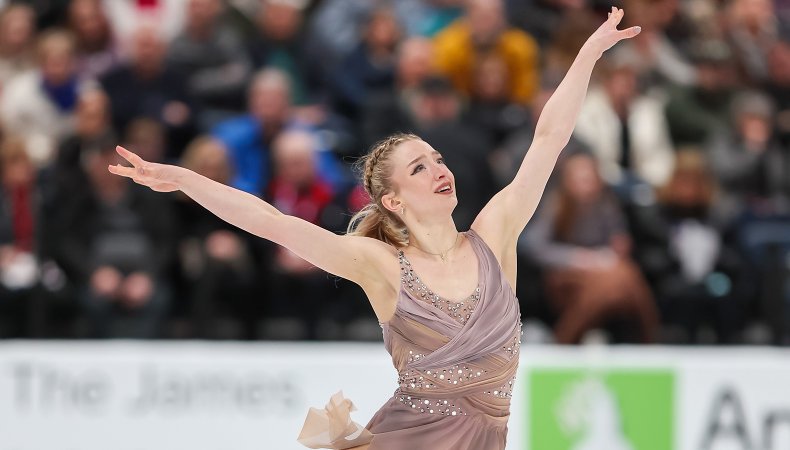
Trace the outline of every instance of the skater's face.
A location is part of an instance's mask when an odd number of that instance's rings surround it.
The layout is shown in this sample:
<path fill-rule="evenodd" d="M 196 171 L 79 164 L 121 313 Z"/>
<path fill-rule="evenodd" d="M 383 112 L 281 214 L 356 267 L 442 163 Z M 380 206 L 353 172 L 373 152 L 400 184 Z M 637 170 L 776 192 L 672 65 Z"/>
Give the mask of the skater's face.
<path fill-rule="evenodd" d="M 406 221 L 411 220 L 420 221 L 433 216 L 449 216 L 457 204 L 456 188 L 454 176 L 445 163 L 442 155 L 427 143 L 421 140 L 409 140 L 398 145 L 392 155 L 393 172 L 391 181 L 394 189 L 382 197 L 382 202 L 386 207 L 400 216 Z M 402 206 L 406 214 L 400 213 Z"/>

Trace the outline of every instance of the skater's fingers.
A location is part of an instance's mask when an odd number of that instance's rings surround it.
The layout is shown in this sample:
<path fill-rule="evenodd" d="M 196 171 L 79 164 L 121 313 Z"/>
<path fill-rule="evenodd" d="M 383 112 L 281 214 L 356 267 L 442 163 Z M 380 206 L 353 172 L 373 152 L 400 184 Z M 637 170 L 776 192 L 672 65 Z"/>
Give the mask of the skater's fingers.
<path fill-rule="evenodd" d="M 145 163 L 143 159 L 136 154 L 128 150 L 121 146 L 116 146 L 116 151 L 134 166 L 137 167 Z"/>

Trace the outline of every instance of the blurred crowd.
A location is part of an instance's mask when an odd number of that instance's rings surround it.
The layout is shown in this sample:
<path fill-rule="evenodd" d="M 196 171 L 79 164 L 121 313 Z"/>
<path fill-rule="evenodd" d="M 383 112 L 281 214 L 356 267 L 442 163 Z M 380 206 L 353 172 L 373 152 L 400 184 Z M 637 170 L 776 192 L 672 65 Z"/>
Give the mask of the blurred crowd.
<path fill-rule="evenodd" d="M 180 193 L 160 194 L 109 173 L 106 166 L 120 162 L 113 148 L 120 143 L 148 160 L 177 164 L 265 199 L 280 210 L 342 234 L 352 214 L 368 202 L 352 164 L 374 142 L 396 131 L 413 131 L 442 152 L 456 179 L 459 202 L 453 219 L 465 231 L 486 202 L 512 179 L 530 145 L 537 117 L 588 36 L 604 21 L 612 3 L 595 0 L 4 0 L 0 12 L 0 337 L 46 338 L 380 339 L 380 329 L 360 288 L 317 269 L 288 250 L 229 226 Z M 597 338 L 616 343 L 790 344 L 790 0 L 615 0 L 626 12 L 622 27 L 641 25 L 641 34 L 612 48 L 598 63 L 571 142 L 564 151 L 537 212 L 519 241 L 518 297 L 531 340 L 576 344 Z"/>

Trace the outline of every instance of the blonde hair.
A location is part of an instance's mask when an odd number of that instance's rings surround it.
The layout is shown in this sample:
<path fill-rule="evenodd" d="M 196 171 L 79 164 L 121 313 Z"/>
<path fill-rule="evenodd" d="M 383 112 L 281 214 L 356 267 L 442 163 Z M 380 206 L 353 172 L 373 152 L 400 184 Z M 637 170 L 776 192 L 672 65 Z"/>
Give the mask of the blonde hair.
<path fill-rule="evenodd" d="M 408 242 L 408 231 L 404 223 L 397 215 L 384 207 L 381 200 L 384 195 L 394 189 L 391 180 L 393 169 L 390 163 L 390 158 L 395 148 L 402 143 L 413 140 L 422 140 L 417 136 L 410 133 L 396 133 L 374 144 L 369 152 L 356 163 L 361 170 L 363 186 L 372 201 L 351 218 L 347 231 L 348 235 L 369 237 L 380 240 L 397 247 L 405 247 Z"/>

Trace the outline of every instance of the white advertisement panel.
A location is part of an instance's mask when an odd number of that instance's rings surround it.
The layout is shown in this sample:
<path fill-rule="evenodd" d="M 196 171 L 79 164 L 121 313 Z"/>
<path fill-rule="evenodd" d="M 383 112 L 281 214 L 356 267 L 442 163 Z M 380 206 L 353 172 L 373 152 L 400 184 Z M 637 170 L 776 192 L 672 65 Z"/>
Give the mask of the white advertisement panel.
<path fill-rule="evenodd" d="M 184 449 L 193 450 L 302 449 L 295 440 L 310 406 L 323 407 L 333 393 L 340 390 L 358 406 L 351 418 L 362 424 L 394 393 L 397 377 L 382 344 L 151 342 L 9 342 L 0 343 L 0 450 L 131 450 Z M 523 346 L 519 377 L 514 393 L 507 449 L 562 450 L 789 450 L 790 444 L 790 350 L 761 348 L 720 348 L 604 347 L 568 348 Z"/>
<path fill-rule="evenodd" d="M 379 345 L 234 344 L 196 343 L 70 343 L 8 343 L 0 345 L 0 450 L 148 450 L 161 449 L 220 450 L 303 449 L 296 439 L 309 407 L 323 407 L 334 392 L 341 390 L 360 409 L 351 416 L 363 424 L 393 394 L 397 378 L 386 351 Z"/>
<path fill-rule="evenodd" d="M 591 348 L 532 348 L 522 356 L 522 384 L 526 387 L 523 398 L 526 410 L 523 449 L 550 449 L 729 450 L 790 450 L 790 353 L 787 349 L 742 347 L 738 348 L 595 347 Z"/>

